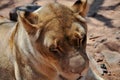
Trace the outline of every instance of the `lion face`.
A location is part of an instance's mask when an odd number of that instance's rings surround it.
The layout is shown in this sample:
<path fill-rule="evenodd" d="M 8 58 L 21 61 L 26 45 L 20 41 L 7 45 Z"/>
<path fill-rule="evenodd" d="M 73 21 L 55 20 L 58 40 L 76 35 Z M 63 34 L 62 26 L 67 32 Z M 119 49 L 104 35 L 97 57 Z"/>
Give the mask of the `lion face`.
<path fill-rule="evenodd" d="M 87 65 L 88 67 L 88 59 L 85 51 L 86 43 L 86 33 L 85 29 L 81 24 L 80 26 L 79 22 L 73 21 L 69 27 L 67 28 L 61 27 L 57 27 L 60 25 L 57 22 L 57 20 L 54 20 L 50 22 L 45 29 L 45 33 L 43 30 L 44 33 L 43 34 L 41 33 L 43 36 L 41 37 L 40 35 L 39 37 L 36 41 L 37 50 L 49 61 L 52 61 L 50 62 L 53 67 L 56 67 L 59 72 L 62 72 L 59 74 L 64 75 L 66 75 L 63 73 L 74 74 L 78 74 L 80 75 L 82 71 L 86 68 Z M 43 39 L 42 42 L 41 44 L 41 39 Z"/>
<path fill-rule="evenodd" d="M 49 63 L 58 73 L 59 74 L 68 79 L 69 79 L 70 75 L 78 74 L 81 75 L 85 68 L 87 68 L 89 64 L 88 62 L 88 58 L 86 54 L 85 47 L 86 49 L 86 32 L 87 32 L 85 19 L 84 18 L 84 14 L 83 16 L 77 13 L 65 6 L 57 3 L 51 3 L 32 13 L 20 13 L 19 16 L 19 20 L 17 21 L 21 21 L 21 22 L 29 36 L 33 46 L 36 51 L 39 54 L 44 58 L 48 65 Z M 76 7 L 75 5 L 74 7 Z"/>
<path fill-rule="evenodd" d="M 85 67 L 86 62 L 87 58 L 83 57 L 86 56 L 85 48 L 86 42 L 86 34 L 84 28 L 77 23 L 78 22 L 73 22 L 70 28 L 66 29 L 67 30 L 63 29 L 59 29 L 58 31 L 54 31 L 54 29 L 52 28 L 47 32 L 45 34 L 43 42 L 43 46 L 45 47 L 46 56 L 50 56 L 52 58 L 57 61 L 58 64 L 63 71 L 63 72 L 67 72 L 78 73 L 82 71 Z M 55 25 L 54 27 L 56 27 Z M 48 54 L 49 53 L 51 54 Z"/>

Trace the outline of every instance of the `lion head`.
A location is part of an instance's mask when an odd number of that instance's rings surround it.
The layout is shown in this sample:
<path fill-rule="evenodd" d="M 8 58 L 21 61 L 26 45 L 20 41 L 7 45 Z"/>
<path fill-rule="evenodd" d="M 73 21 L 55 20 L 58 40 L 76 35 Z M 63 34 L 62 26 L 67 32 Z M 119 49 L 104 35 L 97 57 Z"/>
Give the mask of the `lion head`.
<path fill-rule="evenodd" d="M 69 8 L 61 4 L 57 3 L 50 3 L 45 6 L 42 7 L 34 12 L 28 13 L 30 12 L 18 12 L 18 16 L 17 31 L 18 29 L 16 40 L 19 52 L 23 54 L 21 55 L 27 56 L 27 57 L 36 71 L 41 74 L 48 77 L 48 79 L 53 80 L 59 80 L 54 76 L 57 76 L 66 80 L 75 80 L 80 76 L 81 76 L 85 69 L 88 68 L 89 64 L 89 61 L 86 52 L 86 39 L 87 29 L 85 19 L 87 8 L 87 1 L 85 0 L 79 0 L 71 7 L 73 8 Z"/>

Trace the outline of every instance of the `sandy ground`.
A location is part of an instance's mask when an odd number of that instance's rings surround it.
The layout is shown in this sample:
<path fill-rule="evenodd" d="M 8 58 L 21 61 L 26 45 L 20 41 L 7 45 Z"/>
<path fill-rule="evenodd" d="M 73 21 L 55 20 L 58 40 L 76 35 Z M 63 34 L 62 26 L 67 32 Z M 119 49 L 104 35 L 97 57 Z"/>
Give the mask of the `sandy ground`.
<path fill-rule="evenodd" d="M 111 73 L 111 75 L 107 75 L 101 76 L 107 80 L 120 80 L 120 0 L 89 0 L 89 3 L 92 3 L 90 7 L 90 11 L 89 11 L 87 19 L 88 23 L 88 29 L 87 52 L 89 57 L 93 59 L 94 59 L 96 54 L 100 54 L 104 55 L 105 58 L 104 58 L 107 63 L 107 65 L 106 65 L 108 69 Z M 32 3 L 32 0 L 23 0 L 25 1 L 19 0 L 0 0 L 0 15 L 4 16 L 8 18 L 9 18 L 9 16 L 8 14 L 10 10 L 17 6 L 23 5 L 28 3 Z M 57 1 L 68 6 L 72 5 L 75 1 L 76 0 L 59 0 Z M 49 2 L 54 1 L 52 0 L 36 0 L 38 4 L 43 5 Z M 96 69 L 95 69 L 98 74 L 101 75 Z M 97 65 L 99 66 L 99 62 Z"/>
<path fill-rule="evenodd" d="M 111 69 L 108 70 L 111 71 L 111 76 L 104 75 L 106 76 L 103 77 L 107 79 L 105 80 L 120 80 L 120 0 L 113 0 L 115 1 L 109 0 L 96 0 L 96 2 L 95 0 L 91 6 L 90 10 L 88 14 L 88 36 L 87 49 L 88 55 L 90 55 L 94 57 L 95 54 L 98 53 L 102 54 L 105 56 L 106 62 L 110 65 L 106 66 Z"/>

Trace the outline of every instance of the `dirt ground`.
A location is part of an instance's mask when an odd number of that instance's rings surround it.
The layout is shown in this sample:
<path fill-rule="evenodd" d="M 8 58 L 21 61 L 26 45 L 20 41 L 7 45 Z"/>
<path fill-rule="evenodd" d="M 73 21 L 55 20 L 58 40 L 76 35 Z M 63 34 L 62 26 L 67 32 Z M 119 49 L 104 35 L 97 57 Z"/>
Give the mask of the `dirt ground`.
<path fill-rule="evenodd" d="M 108 75 L 102 76 L 108 80 L 120 80 L 120 0 L 94 0 L 90 8 L 90 10 L 88 14 L 88 36 L 87 49 L 88 55 L 90 55 L 94 57 L 95 54 L 99 53 L 105 56 L 105 59 L 108 64 L 107 67 L 108 67 L 110 72 L 111 72 L 111 74 L 109 77 Z"/>
<path fill-rule="evenodd" d="M 87 52 L 90 59 L 94 59 L 96 58 L 96 54 L 100 54 L 104 55 L 104 59 L 106 63 L 103 62 L 106 66 L 109 72 L 111 72 L 111 74 L 110 75 L 104 74 L 106 75 L 101 75 L 101 73 L 95 69 L 96 72 L 106 80 L 120 80 L 120 0 L 89 0 L 90 6 L 90 11 L 89 9 L 87 20 L 88 24 L 87 45 Z M 25 1 L 19 0 L 0 0 L 0 15 L 4 16 L 5 17 L 9 18 L 9 16 L 8 14 L 10 10 L 17 6 L 24 5 L 29 3 L 33 3 L 31 2 L 36 1 L 39 5 L 43 5 L 54 0 L 23 0 Z M 72 5 L 76 0 L 56 0 L 59 2 L 68 6 Z M 97 66 L 99 66 L 99 63 L 96 62 Z M 92 65 L 90 65 L 94 68 L 96 66 Z"/>

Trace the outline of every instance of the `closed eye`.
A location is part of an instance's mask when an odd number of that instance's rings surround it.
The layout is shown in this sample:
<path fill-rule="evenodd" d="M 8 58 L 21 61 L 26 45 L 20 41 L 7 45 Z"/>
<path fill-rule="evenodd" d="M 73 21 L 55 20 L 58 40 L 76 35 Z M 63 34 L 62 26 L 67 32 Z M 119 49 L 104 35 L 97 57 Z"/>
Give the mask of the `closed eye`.
<path fill-rule="evenodd" d="M 62 50 L 60 47 L 55 47 L 53 44 L 51 47 L 50 45 L 49 51 L 58 56 L 62 56 L 63 51 Z"/>
<path fill-rule="evenodd" d="M 58 50 L 56 49 L 58 48 L 53 45 L 51 45 L 49 49 L 50 52 L 57 52 Z"/>
<path fill-rule="evenodd" d="M 87 39 L 86 35 L 85 34 L 82 40 L 82 45 L 84 45 L 86 43 Z"/>
<path fill-rule="evenodd" d="M 77 38 L 72 40 L 73 44 L 73 46 L 77 49 L 81 48 L 86 42 L 86 36 L 85 34 L 83 38 Z"/>

